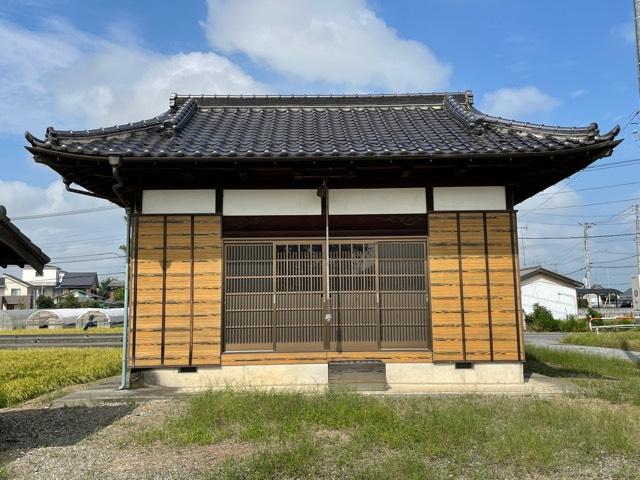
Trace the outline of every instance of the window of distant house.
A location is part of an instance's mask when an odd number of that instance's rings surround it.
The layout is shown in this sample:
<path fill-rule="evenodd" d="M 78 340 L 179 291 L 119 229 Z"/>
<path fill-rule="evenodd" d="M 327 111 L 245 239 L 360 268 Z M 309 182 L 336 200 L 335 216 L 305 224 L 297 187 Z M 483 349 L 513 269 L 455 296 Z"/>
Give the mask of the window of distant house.
<path fill-rule="evenodd" d="M 11 291 L 11 295 L 14 296 L 19 296 L 21 294 L 21 290 L 18 288 L 12 288 Z"/>

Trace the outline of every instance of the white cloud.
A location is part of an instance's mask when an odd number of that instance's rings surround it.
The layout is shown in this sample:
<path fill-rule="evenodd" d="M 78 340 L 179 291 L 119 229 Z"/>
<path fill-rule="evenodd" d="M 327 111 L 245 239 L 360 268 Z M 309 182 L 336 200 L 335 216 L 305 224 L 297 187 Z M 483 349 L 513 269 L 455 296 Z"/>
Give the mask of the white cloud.
<path fill-rule="evenodd" d="M 53 124 L 59 128 L 81 128 L 105 126 L 143 119 L 162 113 L 167 107 L 170 93 L 248 93 L 265 92 L 266 88 L 225 57 L 209 52 L 193 52 L 168 55 L 141 47 L 131 36 L 118 34 L 118 39 L 103 38 L 80 31 L 60 19 L 48 19 L 43 30 L 32 31 L 7 22 L 0 22 L 0 87 L 0 102 L 3 106 L 3 113 L 0 117 L 0 133 L 22 133 L 26 128 L 37 134 L 46 126 Z"/>
<path fill-rule="evenodd" d="M 368 7 L 365 0 L 208 0 L 208 19 L 204 25 L 210 44 L 226 53 L 242 52 L 255 62 L 280 73 L 305 82 L 322 82 L 357 91 L 369 91 L 374 88 L 390 91 L 427 91 L 441 89 L 447 85 L 452 68 L 439 60 L 427 46 L 419 42 L 402 38 Z"/>
<path fill-rule="evenodd" d="M 586 93 L 587 92 L 583 89 L 577 89 L 570 92 L 571 99 L 572 98 L 576 98 L 580 97 Z"/>
<path fill-rule="evenodd" d="M 537 113 L 549 113 L 561 103 L 557 98 L 543 92 L 534 86 L 527 86 L 519 88 L 503 88 L 484 94 L 482 98 L 480 109 L 484 112 L 493 115 L 509 118 L 525 119 L 529 115 Z"/>
<path fill-rule="evenodd" d="M 97 271 L 101 273 L 118 273 L 124 270 L 123 260 L 114 257 L 121 254 L 117 247 L 124 242 L 126 229 L 122 209 L 114 209 L 87 214 L 39 218 L 35 219 L 15 220 L 15 224 L 51 258 L 53 263 L 68 271 Z M 45 187 L 36 187 L 20 181 L 0 180 L 0 205 L 6 206 L 8 217 L 13 218 L 29 215 L 39 215 L 83 209 L 106 207 L 114 207 L 109 202 L 102 200 L 66 192 L 61 181 L 56 181 Z"/>
<path fill-rule="evenodd" d="M 636 40 L 636 35 L 633 21 L 628 21 L 616 25 L 612 27 L 610 31 L 611 35 L 627 43 L 631 44 L 635 44 Z"/>

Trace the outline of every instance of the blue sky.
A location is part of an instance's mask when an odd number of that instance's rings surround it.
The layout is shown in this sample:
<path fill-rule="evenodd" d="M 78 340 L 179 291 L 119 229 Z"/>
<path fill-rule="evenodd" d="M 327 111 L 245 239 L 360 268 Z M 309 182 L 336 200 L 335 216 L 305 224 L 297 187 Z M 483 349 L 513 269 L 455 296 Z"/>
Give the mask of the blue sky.
<path fill-rule="evenodd" d="M 49 124 L 61 128 L 87 128 L 131 121 L 157 114 L 167 109 L 169 93 L 298 93 L 474 90 L 477 107 L 491 113 L 524 120 L 565 125 L 584 125 L 596 120 L 605 132 L 617 123 L 625 125 L 639 106 L 631 1 L 582 1 L 444 0 L 332 0 L 320 2 L 309 0 L 211 0 L 207 2 L 5 0 L 0 8 L 0 95 L 0 200 L 14 217 L 105 206 L 100 202 L 63 193 L 56 174 L 35 164 L 23 148 L 26 128 L 41 137 Z M 636 203 L 632 200 L 606 205 L 570 208 L 563 207 L 640 197 L 640 172 L 634 166 L 588 171 L 521 205 L 520 225 L 527 227 L 524 238 L 581 235 L 580 221 L 596 221 L 593 236 L 633 232 L 632 217 L 623 210 Z M 114 253 L 122 239 L 122 212 L 111 210 L 92 214 L 15 221 L 58 263 L 70 270 L 98 270 L 102 275 L 122 271 L 121 259 L 96 260 Z M 625 289 L 635 261 L 632 237 L 601 237 L 592 242 L 595 281 Z M 527 264 L 541 263 L 581 279 L 581 240 L 523 240 Z M 632 132 L 640 127 L 631 122 L 621 135 L 627 139 L 611 157 L 600 164 L 640 157 Z M 583 189 L 623 183 L 631 185 L 594 190 Z M 624 212 L 611 220 L 605 216 Z"/>

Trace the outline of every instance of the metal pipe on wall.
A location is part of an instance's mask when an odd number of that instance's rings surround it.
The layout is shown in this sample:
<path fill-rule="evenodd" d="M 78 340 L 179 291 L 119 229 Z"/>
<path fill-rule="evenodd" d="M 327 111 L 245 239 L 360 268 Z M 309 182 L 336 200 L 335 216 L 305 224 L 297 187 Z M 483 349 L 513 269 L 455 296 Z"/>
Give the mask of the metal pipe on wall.
<path fill-rule="evenodd" d="M 130 272 L 130 254 L 131 232 L 131 208 L 125 209 L 126 215 L 127 234 L 125 246 L 125 257 L 126 261 L 125 268 L 124 291 L 124 312 L 123 327 L 122 350 L 121 373 L 121 383 L 119 387 L 119 391 L 127 388 L 126 382 L 127 378 L 127 363 L 128 341 L 129 319 L 129 311 L 130 307 L 129 302 Z"/>

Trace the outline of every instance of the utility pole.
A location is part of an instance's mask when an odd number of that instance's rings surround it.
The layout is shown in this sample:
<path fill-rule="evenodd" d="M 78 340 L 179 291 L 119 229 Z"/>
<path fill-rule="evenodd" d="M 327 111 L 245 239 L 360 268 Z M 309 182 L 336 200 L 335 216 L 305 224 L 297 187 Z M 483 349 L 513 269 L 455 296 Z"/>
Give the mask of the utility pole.
<path fill-rule="evenodd" d="M 527 263 L 526 262 L 526 254 L 525 249 L 524 234 L 523 232 L 528 230 L 528 226 L 524 225 L 518 227 L 520 231 L 520 237 L 521 241 L 522 253 L 523 267 L 526 267 Z"/>
<path fill-rule="evenodd" d="M 636 204 L 635 207 L 635 233 L 636 253 L 637 275 L 640 275 L 640 205 Z"/>
<path fill-rule="evenodd" d="M 589 243 L 589 230 L 594 225 L 591 223 L 586 223 L 582 224 L 584 231 L 584 241 L 585 263 L 585 288 L 591 288 L 591 275 L 590 266 Z"/>

